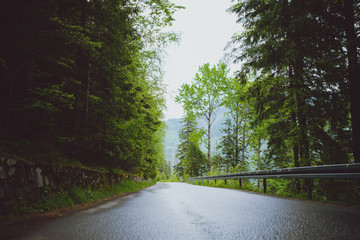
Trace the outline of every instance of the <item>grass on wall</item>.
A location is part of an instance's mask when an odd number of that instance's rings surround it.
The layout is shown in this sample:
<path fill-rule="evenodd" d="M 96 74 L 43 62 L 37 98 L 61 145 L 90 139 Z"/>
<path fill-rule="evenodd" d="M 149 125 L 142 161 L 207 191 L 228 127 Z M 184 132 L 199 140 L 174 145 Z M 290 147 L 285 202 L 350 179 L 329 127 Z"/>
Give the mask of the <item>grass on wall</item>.
<path fill-rule="evenodd" d="M 63 208 L 73 206 L 77 204 L 91 202 L 95 201 L 120 194 L 125 193 L 137 191 L 155 184 L 155 181 L 149 182 L 146 181 L 142 182 L 137 182 L 130 180 L 126 180 L 121 184 L 112 186 L 106 190 L 102 190 L 98 191 L 86 189 L 82 189 L 78 187 L 74 187 L 66 191 L 55 192 L 46 192 L 47 190 L 45 187 L 43 196 L 40 201 L 35 202 L 27 201 L 20 199 L 20 205 L 16 214 L 36 213 L 40 213 L 44 212 Z"/>

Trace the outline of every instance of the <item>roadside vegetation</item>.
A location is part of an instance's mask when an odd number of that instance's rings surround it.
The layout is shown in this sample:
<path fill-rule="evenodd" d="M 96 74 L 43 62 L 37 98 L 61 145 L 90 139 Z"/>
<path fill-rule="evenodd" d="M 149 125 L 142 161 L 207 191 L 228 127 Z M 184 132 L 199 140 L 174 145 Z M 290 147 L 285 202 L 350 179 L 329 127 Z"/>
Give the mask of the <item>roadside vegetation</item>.
<path fill-rule="evenodd" d="M 74 187 L 66 191 L 52 192 L 48 192 L 47 188 L 43 188 L 43 196 L 40 200 L 35 202 L 31 201 L 23 200 L 20 201 L 18 209 L 16 213 L 12 213 L 13 216 L 24 214 L 33 213 L 41 213 L 50 211 L 70 207 L 79 204 L 93 202 L 110 197 L 126 193 L 138 191 L 138 190 L 154 185 L 157 181 L 149 181 L 137 182 L 130 180 L 125 180 L 122 184 L 114 185 L 105 190 L 93 190 L 83 189 L 78 187 Z"/>
<path fill-rule="evenodd" d="M 157 176 L 156 181 L 159 182 L 181 182 L 181 180 L 177 175 L 173 174 L 170 177 L 166 175 L 163 173 L 161 173 L 161 174 Z"/>
<path fill-rule="evenodd" d="M 360 6 L 353 0 L 337 1 L 273 1 L 240 0 L 234 1 L 229 11 L 237 16 L 238 22 L 242 24 L 243 31 L 234 34 L 227 47 L 228 53 L 225 60 L 241 64 L 241 69 L 231 76 L 225 64 L 219 63 L 212 66 L 206 63 L 199 68 L 191 83 L 181 85 L 176 101 L 183 104 L 185 113 L 179 135 L 180 142 L 177 153 L 178 163 L 174 168 L 175 173 L 182 179 L 199 176 L 282 168 L 353 163 L 360 163 L 359 145 L 360 137 L 359 93 L 360 89 L 359 68 L 359 45 L 358 45 Z M 309 185 L 313 190 L 314 199 L 347 203 L 360 203 L 360 189 L 358 180 L 269 180 L 269 193 L 287 196 L 302 196 Z M 211 133 L 217 110 L 220 106 L 227 109 L 226 118 L 222 130 L 223 135 L 221 141 L 214 146 Z M 198 120 L 205 118 L 207 125 L 205 129 L 199 128 Z M 246 188 L 257 191 L 257 184 L 250 184 Z M 206 148 L 205 154 L 201 149 L 205 144 Z M 222 186 L 220 181 L 216 186 Z"/>
<path fill-rule="evenodd" d="M 334 189 L 328 188 L 327 193 L 316 191 L 314 191 L 312 200 L 318 202 L 330 203 L 332 204 L 341 205 L 349 207 L 360 208 L 360 203 L 354 196 L 358 187 L 358 180 L 314 180 L 314 186 L 322 185 L 326 185 L 334 187 Z M 194 181 L 192 184 L 211 187 L 235 189 L 252 192 L 263 193 L 262 179 L 260 180 L 255 180 L 243 179 L 240 187 L 238 180 L 226 180 L 226 184 L 224 180 L 209 180 L 211 181 L 204 180 Z M 308 200 L 306 192 L 296 193 L 295 188 L 295 180 L 285 179 L 267 179 L 267 187 L 266 194 L 288 198 L 293 199 L 297 199 Z"/>
<path fill-rule="evenodd" d="M 71 164 L 78 163 L 95 168 L 103 168 L 109 170 L 115 168 L 147 178 L 156 178 L 156 170 L 161 168 L 164 162 L 163 141 L 165 127 L 162 121 L 165 106 L 162 63 L 166 45 L 179 41 L 179 36 L 175 33 L 163 30 L 174 22 L 173 14 L 181 8 L 167 0 L 134 0 L 124 1 L 120 0 L 90 1 L 85 0 L 73 1 L 66 0 L 52 1 L 28 1 L 21 0 L 8 2 L 0 7 L 0 27 L 3 31 L 0 40 L 0 106 L 0 154 L 21 157 L 30 161 L 42 161 Z"/>

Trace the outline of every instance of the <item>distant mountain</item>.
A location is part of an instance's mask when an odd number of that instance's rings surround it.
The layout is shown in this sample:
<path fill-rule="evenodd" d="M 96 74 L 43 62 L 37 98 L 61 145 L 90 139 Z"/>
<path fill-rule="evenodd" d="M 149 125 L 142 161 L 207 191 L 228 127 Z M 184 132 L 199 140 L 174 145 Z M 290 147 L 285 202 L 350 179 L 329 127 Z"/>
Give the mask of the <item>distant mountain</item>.
<path fill-rule="evenodd" d="M 170 119 L 166 121 L 167 127 L 165 137 L 165 157 L 166 161 L 170 162 L 171 168 L 177 164 L 178 160 L 176 157 L 177 149 L 179 142 L 179 132 L 182 127 L 182 122 L 181 124 L 182 119 Z M 223 128 L 223 124 L 226 118 L 225 114 L 228 110 L 225 108 L 219 108 L 215 113 L 216 117 L 211 129 L 211 136 L 212 154 L 216 153 L 216 146 L 220 143 L 222 135 L 221 130 Z M 198 120 L 198 127 L 207 130 L 207 123 L 204 117 Z M 205 154 L 208 151 L 204 143 L 201 149 Z"/>

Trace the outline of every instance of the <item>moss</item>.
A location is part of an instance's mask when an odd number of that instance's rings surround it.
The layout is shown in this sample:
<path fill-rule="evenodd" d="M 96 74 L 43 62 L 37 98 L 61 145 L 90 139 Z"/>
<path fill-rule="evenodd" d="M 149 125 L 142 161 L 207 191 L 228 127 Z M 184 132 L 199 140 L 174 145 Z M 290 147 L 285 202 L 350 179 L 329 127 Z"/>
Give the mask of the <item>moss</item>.
<path fill-rule="evenodd" d="M 104 198 L 127 192 L 133 192 L 152 185 L 156 182 L 150 182 L 146 181 L 140 182 L 136 182 L 128 180 L 120 184 L 112 185 L 106 190 L 100 190 L 84 189 L 76 186 L 66 191 L 55 193 L 50 193 L 45 196 L 40 200 L 36 202 L 22 201 L 17 209 L 17 213 L 27 213 L 42 212 L 67 207 L 76 204 L 95 201 Z"/>
<path fill-rule="evenodd" d="M 63 195 L 56 196 L 63 201 L 69 203 L 66 195 L 70 195 L 70 198 L 74 198 L 72 201 L 76 203 L 80 201 L 83 197 L 82 195 L 77 195 L 73 188 L 85 189 L 93 193 L 95 191 L 114 191 L 112 187 L 116 186 L 132 179 L 138 179 L 139 177 L 135 175 L 122 172 L 116 172 L 103 170 L 93 169 L 86 167 L 77 165 L 65 164 L 48 164 L 44 163 L 40 164 L 35 164 L 30 162 L 19 160 L 16 167 L 18 167 L 16 176 L 17 180 L 12 182 L 8 181 L 8 185 L 13 189 L 18 188 L 20 190 L 10 194 L 13 198 L 8 197 L 6 201 L 1 198 L 0 203 L 1 207 L 0 210 L 2 214 L 5 210 L 8 212 L 18 212 L 19 208 L 26 209 L 18 206 L 31 206 L 40 201 L 47 201 L 48 196 L 51 200 L 57 194 L 63 193 Z M 33 179 L 35 168 L 40 168 L 42 171 L 42 177 L 46 178 L 49 185 L 38 189 L 29 188 L 29 186 L 33 186 L 35 179 Z M 53 208 L 47 204 L 43 209 Z M 23 196 L 20 200 L 16 194 Z M 61 206 L 57 203 L 53 203 L 54 206 Z"/>

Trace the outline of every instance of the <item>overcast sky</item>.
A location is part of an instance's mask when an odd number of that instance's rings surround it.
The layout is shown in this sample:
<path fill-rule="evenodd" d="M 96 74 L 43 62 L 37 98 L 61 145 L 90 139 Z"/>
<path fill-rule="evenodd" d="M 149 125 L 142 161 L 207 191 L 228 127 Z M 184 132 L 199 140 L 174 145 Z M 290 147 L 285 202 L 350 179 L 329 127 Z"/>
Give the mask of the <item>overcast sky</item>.
<path fill-rule="evenodd" d="M 183 83 L 191 83 L 200 66 L 206 63 L 215 64 L 219 62 L 223 57 L 225 52 L 224 49 L 234 33 L 241 31 L 241 25 L 236 23 L 236 16 L 225 11 L 231 6 L 231 0 L 171 0 L 176 4 L 187 8 L 179 10 L 175 15 L 176 20 L 171 28 L 172 31 L 181 33 L 181 41 L 179 45 L 175 44 L 167 48 L 167 56 L 165 62 L 164 70 L 165 70 L 164 82 L 167 86 L 167 92 L 166 99 L 167 109 L 165 112 L 165 119 L 175 118 L 179 118 L 183 117 L 183 110 L 181 105 L 175 103 L 174 99 Z M 238 65 L 229 65 L 232 72 L 240 68 Z"/>

